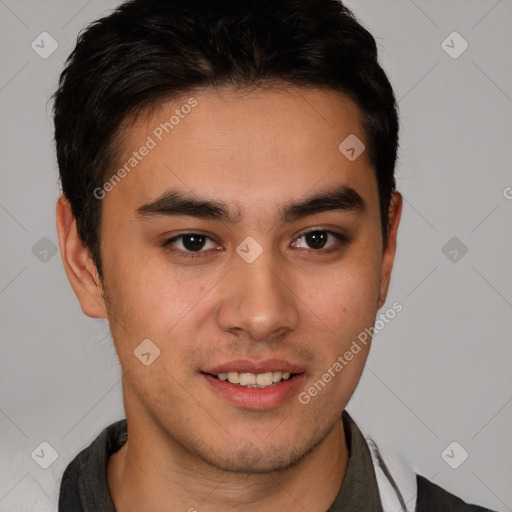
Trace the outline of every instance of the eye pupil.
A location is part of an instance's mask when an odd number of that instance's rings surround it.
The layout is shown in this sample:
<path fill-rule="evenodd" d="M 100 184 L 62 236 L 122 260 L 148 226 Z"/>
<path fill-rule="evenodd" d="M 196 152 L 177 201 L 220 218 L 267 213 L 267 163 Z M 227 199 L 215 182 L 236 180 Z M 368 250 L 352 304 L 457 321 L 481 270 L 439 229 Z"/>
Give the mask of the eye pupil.
<path fill-rule="evenodd" d="M 192 251 L 202 249 L 204 245 L 206 237 L 201 235 L 195 234 L 191 234 L 187 235 L 183 235 L 182 243 L 185 248 Z"/>
<path fill-rule="evenodd" d="M 314 247 L 312 248 L 318 249 L 322 248 L 325 243 L 326 239 L 326 235 L 324 231 L 313 231 L 306 234 L 306 240 L 309 246 Z"/>

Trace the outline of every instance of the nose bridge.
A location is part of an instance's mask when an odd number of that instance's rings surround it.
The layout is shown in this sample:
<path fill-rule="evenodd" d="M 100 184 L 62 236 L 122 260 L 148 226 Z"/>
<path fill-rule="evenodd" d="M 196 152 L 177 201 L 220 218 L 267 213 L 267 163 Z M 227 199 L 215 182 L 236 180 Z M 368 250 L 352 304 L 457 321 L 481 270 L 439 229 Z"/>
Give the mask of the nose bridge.
<path fill-rule="evenodd" d="M 248 336 L 254 340 L 263 340 L 271 336 L 278 331 L 295 329 L 298 319 L 298 313 L 293 294 L 286 283 L 286 274 L 283 270 L 281 261 L 277 261 L 271 248 L 264 248 L 253 239 L 248 238 L 237 247 L 237 254 L 233 255 L 232 269 L 228 274 L 218 315 L 219 326 L 227 332 L 236 329 L 246 331 Z"/>

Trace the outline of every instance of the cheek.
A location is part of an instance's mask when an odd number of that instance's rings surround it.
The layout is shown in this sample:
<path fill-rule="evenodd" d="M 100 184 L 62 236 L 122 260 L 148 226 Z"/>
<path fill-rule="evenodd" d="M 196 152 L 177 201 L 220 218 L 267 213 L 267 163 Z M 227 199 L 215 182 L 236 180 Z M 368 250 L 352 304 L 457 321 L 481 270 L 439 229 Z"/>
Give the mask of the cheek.
<path fill-rule="evenodd" d="M 123 319 L 129 323 L 132 333 L 148 337 L 158 338 L 170 331 L 188 314 L 193 314 L 193 306 L 205 292 L 203 286 L 196 285 L 182 276 L 178 270 L 169 267 L 166 272 L 159 271 L 157 267 L 152 267 L 150 261 L 146 260 L 142 265 L 140 261 L 133 265 L 128 261 L 119 264 L 115 272 L 111 276 L 117 299 L 116 306 L 121 306 Z"/>
<path fill-rule="evenodd" d="M 373 324 L 377 310 L 380 285 L 380 261 L 370 250 L 366 253 L 362 252 L 350 259 L 342 260 L 338 265 L 334 265 L 319 272 L 311 273 L 306 272 L 296 278 L 295 286 L 299 297 L 303 297 L 304 302 L 308 307 L 325 325 L 331 333 L 340 334 L 344 337 L 349 334 L 357 334 L 366 327 Z"/>
<path fill-rule="evenodd" d="M 315 362 L 312 368 L 312 375 L 304 392 L 318 407 L 329 408 L 335 411 L 345 407 L 357 386 L 367 358 L 371 342 L 369 330 L 374 324 L 376 315 L 379 285 L 379 275 L 378 266 L 368 258 L 362 258 L 355 264 L 345 266 L 320 277 L 316 276 L 308 278 L 315 287 L 315 293 L 309 291 L 307 301 L 308 328 L 316 340 Z"/>
<path fill-rule="evenodd" d="M 165 259 L 154 250 L 150 251 L 132 247 L 128 242 L 116 244 L 114 239 L 105 252 L 104 270 L 109 302 L 108 306 L 111 328 L 119 334 L 113 337 L 122 341 L 121 351 L 131 351 L 144 339 L 149 338 L 160 346 L 167 336 L 172 336 L 180 327 L 180 321 L 188 315 L 194 315 L 193 308 L 208 287 L 203 283 L 199 286 L 190 282 L 186 275 L 175 266 L 165 264 Z"/>

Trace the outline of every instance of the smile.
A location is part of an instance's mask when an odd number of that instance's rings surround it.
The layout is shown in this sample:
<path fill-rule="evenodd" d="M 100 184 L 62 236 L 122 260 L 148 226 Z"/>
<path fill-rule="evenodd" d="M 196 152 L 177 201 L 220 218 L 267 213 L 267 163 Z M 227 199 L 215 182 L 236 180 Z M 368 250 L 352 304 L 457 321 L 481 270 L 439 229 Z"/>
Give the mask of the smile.
<path fill-rule="evenodd" d="M 274 371 L 269 371 L 256 374 L 247 372 L 229 371 L 231 372 L 220 373 L 215 376 L 222 381 L 227 381 L 231 383 L 242 387 L 257 388 L 265 388 L 273 386 L 283 381 L 289 380 L 292 374 L 290 372 Z"/>

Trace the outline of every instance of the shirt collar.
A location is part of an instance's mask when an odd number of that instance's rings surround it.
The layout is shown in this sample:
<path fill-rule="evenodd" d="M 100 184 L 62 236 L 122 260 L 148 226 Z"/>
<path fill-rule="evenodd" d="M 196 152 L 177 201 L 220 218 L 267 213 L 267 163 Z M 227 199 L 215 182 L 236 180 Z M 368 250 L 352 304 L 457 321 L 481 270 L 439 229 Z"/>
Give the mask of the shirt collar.
<path fill-rule="evenodd" d="M 382 512 L 382 506 L 379 494 L 379 491 L 370 451 L 362 433 L 347 411 L 343 411 L 342 418 L 349 458 L 345 475 L 341 489 L 335 501 L 327 512 L 343 512 L 349 510 L 370 510 L 373 512 Z"/>

